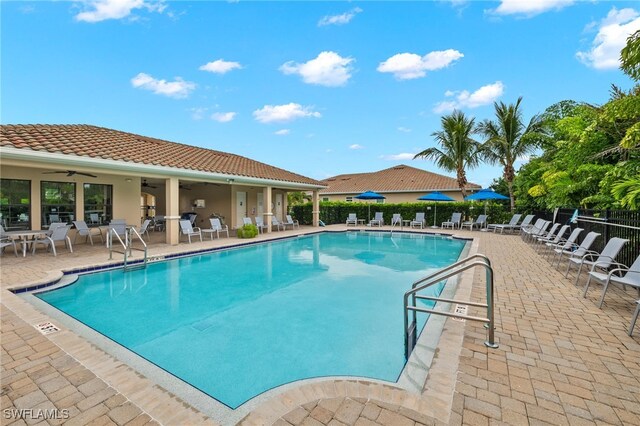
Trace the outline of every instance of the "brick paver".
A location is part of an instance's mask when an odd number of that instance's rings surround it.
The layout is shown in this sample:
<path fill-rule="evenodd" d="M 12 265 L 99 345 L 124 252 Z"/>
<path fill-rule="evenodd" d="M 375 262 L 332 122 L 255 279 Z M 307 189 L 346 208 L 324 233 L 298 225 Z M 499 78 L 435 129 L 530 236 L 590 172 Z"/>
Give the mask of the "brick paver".
<path fill-rule="evenodd" d="M 524 424 L 636 424 L 640 422 L 640 329 L 632 338 L 625 333 L 638 293 L 617 288 L 609 289 L 603 310 L 596 307 L 600 288 L 595 286 L 586 299 L 581 297 L 581 289 L 573 285 L 575 274 L 566 279 L 517 236 L 465 231 L 455 232 L 477 238 L 478 251 L 491 257 L 496 279 L 496 339 L 501 347 L 489 350 L 485 345 L 486 332 L 481 323 L 447 321 L 422 395 L 365 381 L 339 380 L 302 385 L 273 398 L 258 407 L 243 419 L 242 424 L 321 425 Z M 11 311 L 18 305 L 13 296 L 7 298 L 6 287 L 17 284 L 42 282 L 59 276 L 60 268 L 105 262 L 104 248 L 84 246 L 72 254 L 64 251 L 56 258 L 41 254 L 23 259 L 5 255 L 2 259 L 2 344 L 1 395 L 2 409 L 67 409 L 70 419 L 67 424 L 148 424 L 156 419 L 165 424 L 192 424 L 205 419 L 183 402 L 177 402 L 184 412 L 172 408 L 162 409 L 146 393 L 164 391 L 143 381 L 140 387 L 130 382 L 120 390 L 108 385 L 101 372 L 99 377 L 70 354 L 77 350 L 86 351 L 73 339 L 56 339 L 63 349 L 30 325 L 37 316 L 28 309 L 22 310 L 19 317 Z M 152 255 L 196 249 L 227 242 L 172 246 L 160 244 L 151 248 Z M 470 290 L 474 301 L 484 299 L 484 272 L 477 270 Z M 32 419 L 23 419 L 15 424 L 36 424 Z M 469 315 L 482 314 L 480 310 L 469 308 Z M 49 424 L 61 424 L 63 420 L 49 419 Z M 154 410 L 154 418 L 145 412 L 146 407 Z M 14 421 L 3 419 L 3 425 Z M 128 395 L 136 397 L 137 405 Z"/>

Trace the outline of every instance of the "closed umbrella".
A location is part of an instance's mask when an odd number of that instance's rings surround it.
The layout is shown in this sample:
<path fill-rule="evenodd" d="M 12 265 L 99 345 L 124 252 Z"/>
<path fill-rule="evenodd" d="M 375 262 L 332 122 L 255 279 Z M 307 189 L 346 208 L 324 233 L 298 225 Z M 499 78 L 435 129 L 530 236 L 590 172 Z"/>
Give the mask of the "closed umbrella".
<path fill-rule="evenodd" d="M 510 198 L 495 192 L 491 188 L 487 188 L 479 191 L 466 197 L 465 196 L 465 200 L 470 201 L 477 201 L 498 200 L 507 200 Z M 485 202 L 485 215 L 486 213 L 487 204 Z"/>
<path fill-rule="evenodd" d="M 374 200 L 385 199 L 386 197 L 382 195 L 372 191 L 367 191 L 365 192 L 360 194 L 354 197 L 354 198 L 362 200 Z M 368 207 L 368 220 L 370 220 L 370 204 Z"/>
<path fill-rule="evenodd" d="M 454 199 L 438 191 L 434 191 L 418 198 L 418 200 L 427 201 L 437 201 L 435 202 L 444 201 L 454 201 Z M 437 207 L 437 203 L 434 208 L 434 223 L 432 228 L 437 228 L 436 221 Z"/>

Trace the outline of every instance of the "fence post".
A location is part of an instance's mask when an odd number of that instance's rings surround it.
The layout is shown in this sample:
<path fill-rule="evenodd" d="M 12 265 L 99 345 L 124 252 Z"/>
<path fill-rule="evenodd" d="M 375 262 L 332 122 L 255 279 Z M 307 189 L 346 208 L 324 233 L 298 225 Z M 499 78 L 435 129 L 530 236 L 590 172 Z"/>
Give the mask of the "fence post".
<path fill-rule="evenodd" d="M 610 211 L 609 209 L 605 209 L 604 216 L 604 233 L 603 231 L 604 242 L 605 246 L 609 239 L 609 226 L 608 222 Z"/>

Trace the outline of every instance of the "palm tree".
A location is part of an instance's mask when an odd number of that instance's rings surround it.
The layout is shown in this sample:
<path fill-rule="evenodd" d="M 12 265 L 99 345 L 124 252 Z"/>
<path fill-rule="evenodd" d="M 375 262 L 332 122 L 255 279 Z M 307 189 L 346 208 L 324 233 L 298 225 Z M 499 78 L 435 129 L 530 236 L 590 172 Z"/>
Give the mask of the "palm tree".
<path fill-rule="evenodd" d="M 442 129 L 431 134 L 442 148 L 432 147 L 418 153 L 414 156 L 414 159 L 419 158 L 434 160 L 439 167 L 447 171 L 456 172 L 457 182 L 463 196 L 466 196 L 466 188 L 468 182 L 466 176 L 466 169 L 476 167 L 479 163 L 480 144 L 470 137 L 475 133 L 475 119 L 466 117 L 464 113 L 460 111 L 453 111 L 450 115 L 446 115 L 441 118 L 441 123 Z"/>
<path fill-rule="evenodd" d="M 545 136 L 543 121 L 540 115 L 534 115 L 525 128 L 520 107 L 522 96 L 513 104 L 507 105 L 502 102 L 494 102 L 496 121 L 486 120 L 478 125 L 477 132 L 486 138 L 482 148 L 484 160 L 492 164 L 499 164 L 503 166 L 503 177 L 507 184 L 510 198 L 511 211 L 515 212 L 515 202 L 513 188 L 513 182 L 515 175 L 514 163 L 518 159 L 534 151 Z"/>

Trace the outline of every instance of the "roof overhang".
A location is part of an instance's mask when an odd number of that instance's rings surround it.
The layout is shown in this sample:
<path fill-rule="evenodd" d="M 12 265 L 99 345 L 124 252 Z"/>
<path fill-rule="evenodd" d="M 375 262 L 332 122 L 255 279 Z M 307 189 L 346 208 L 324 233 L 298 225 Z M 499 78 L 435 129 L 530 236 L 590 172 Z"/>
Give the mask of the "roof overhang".
<path fill-rule="evenodd" d="M 389 191 L 383 190 L 373 190 L 376 192 L 381 194 L 402 193 L 420 193 L 436 191 L 460 192 L 460 188 L 456 187 L 457 188 L 436 188 L 418 189 L 396 190 Z M 359 194 L 365 191 L 351 191 L 347 192 L 343 191 L 339 192 L 331 192 L 321 191 L 319 195 L 340 195 Z M 472 191 L 479 190 L 480 187 L 476 188 L 467 188 L 467 190 Z"/>
<path fill-rule="evenodd" d="M 103 170 L 111 174 L 143 174 L 199 180 L 204 182 L 227 183 L 242 185 L 255 185 L 276 187 L 285 189 L 306 190 L 317 190 L 326 188 L 326 186 L 271 179 L 259 178 L 232 174 L 216 173 L 147 164 L 81 156 L 70 154 L 54 153 L 46 151 L 37 151 L 29 149 L 3 146 L 0 150 L 0 155 L 3 161 L 7 160 L 36 162 L 66 168 L 84 167 L 94 171 Z"/>

